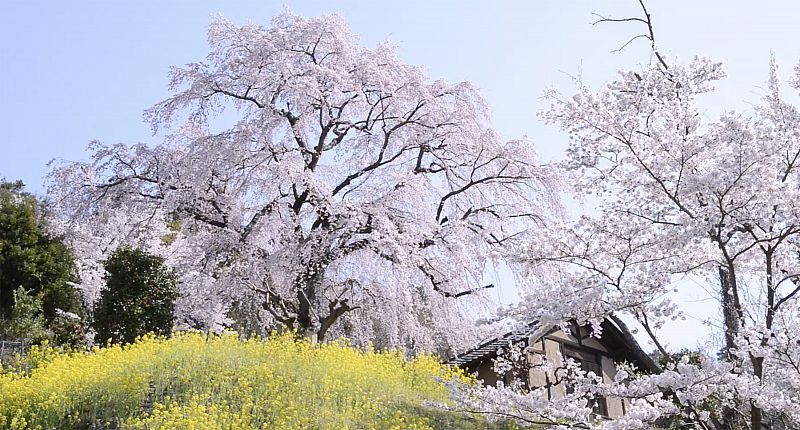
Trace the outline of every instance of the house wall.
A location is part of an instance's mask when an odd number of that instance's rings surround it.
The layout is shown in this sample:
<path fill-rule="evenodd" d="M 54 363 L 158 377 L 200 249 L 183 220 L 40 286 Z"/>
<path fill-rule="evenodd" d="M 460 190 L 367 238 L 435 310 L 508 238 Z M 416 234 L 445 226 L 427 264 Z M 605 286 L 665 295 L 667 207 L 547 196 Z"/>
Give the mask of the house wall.
<path fill-rule="evenodd" d="M 563 363 L 561 352 L 561 343 L 551 338 L 544 338 L 544 354 L 546 359 L 556 368 L 561 367 Z M 566 387 L 562 383 L 549 386 L 549 392 L 550 398 L 560 398 L 564 396 Z M 549 374 L 545 376 L 549 384 L 550 383 L 555 382 L 555 377 L 553 374 Z M 528 386 L 534 387 L 532 384 Z"/>
<path fill-rule="evenodd" d="M 622 416 L 625 410 L 622 399 L 614 397 L 606 397 L 607 413 L 610 418 L 618 418 Z M 603 382 L 613 382 L 617 372 L 616 366 L 613 360 L 607 356 L 601 356 L 602 363 L 603 377 Z"/>
<path fill-rule="evenodd" d="M 548 374 L 538 367 L 542 364 L 542 357 L 546 357 L 557 368 L 563 365 L 562 345 L 568 345 L 583 350 L 588 350 L 599 355 L 603 381 L 608 383 L 613 381 L 617 371 L 615 363 L 608 354 L 608 349 L 596 338 L 589 338 L 579 339 L 574 336 L 559 329 L 540 339 L 529 339 L 531 353 L 527 356 L 530 367 L 528 378 L 528 385 L 532 388 L 546 386 L 555 381 L 554 375 Z M 620 418 L 624 413 L 624 406 L 622 400 L 617 398 L 606 398 L 606 413 L 609 418 Z M 559 398 L 564 396 L 566 391 L 564 384 L 556 384 L 549 387 L 548 394 L 551 398 Z"/>
<path fill-rule="evenodd" d="M 532 338 L 528 340 L 529 352 L 526 358 L 528 367 L 527 374 L 527 383 L 529 388 L 548 387 L 547 396 L 552 399 L 563 397 L 567 388 L 563 383 L 555 384 L 556 379 L 552 372 L 545 372 L 541 367 L 544 357 L 556 368 L 563 366 L 563 353 L 565 345 L 569 349 L 584 351 L 598 359 L 603 381 L 608 382 L 613 382 L 617 369 L 609 351 L 600 340 L 590 337 L 579 339 L 570 333 L 558 329 L 541 338 Z M 494 372 L 494 362 L 490 358 L 469 369 L 480 380 L 486 385 L 496 386 L 502 378 Z M 619 418 L 625 413 L 625 407 L 623 401 L 618 398 L 605 398 L 605 415 L 610 418 Z"/>

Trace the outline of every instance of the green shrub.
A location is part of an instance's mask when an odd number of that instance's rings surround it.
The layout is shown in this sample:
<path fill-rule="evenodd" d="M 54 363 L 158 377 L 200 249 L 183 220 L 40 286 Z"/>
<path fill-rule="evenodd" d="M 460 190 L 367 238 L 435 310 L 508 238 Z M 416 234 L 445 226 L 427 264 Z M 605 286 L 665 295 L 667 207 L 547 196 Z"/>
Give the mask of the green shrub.
<path fill-rule="evenodd" d="M 174 320 L 175 299 L 178 297 L 175 272 L 164 265 L 164 259 L 141 250 L 126 248 L 120 248 L 113 253 L 104 264 L 106 272 L 106 286 L 101 292 L 100 297 L 94 308 L 93 317 L 93 326 L 97 333 L 96 340 L 103 342 L 110 340 L 115 343 L 129 343 L 134 341 L 137 337 L 149 332 L 168 335 L 171 331 Z"/>
<path fill-rule="evenodd" d="M 0 333 L 4 338 L 24 340 L 31 343 L 40 343 L 46 340 L 52 339 L 53 333 L 46 328 L 46 322 L 43 313 L 42 300 L 32 295 L 22 287 L 18 287 L 13 294 L 13 306 L 9 318 L 5 320 L 0 325 Z"/>

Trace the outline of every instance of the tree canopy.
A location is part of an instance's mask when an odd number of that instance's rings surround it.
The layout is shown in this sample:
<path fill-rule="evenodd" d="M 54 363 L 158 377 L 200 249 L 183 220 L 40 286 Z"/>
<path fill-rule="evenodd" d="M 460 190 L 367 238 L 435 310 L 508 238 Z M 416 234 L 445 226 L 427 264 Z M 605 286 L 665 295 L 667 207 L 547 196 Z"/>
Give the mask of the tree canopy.
<path fill-rule="evenodd" d="M 598 213 L 583 216 L 576 222 L 542 232 L 520 255 L 531 264 L 553 266 L 564 273 L 563 282 L 546 286 L 515 310 L 520 315 L 533 312 L 556 321 L 573 318 L 583 322 L 624 315 L 637 322 L 667 366 L 661 374 L 644 376 L 626 373 L 604 387 L 585 387 L 587 393 L 633 398 L 627 416 L 609 428 L 637 428 L 671 417 L 681 425 L 693 428 L 796 428 L 800 423 L 800 365 L 800 337 L 797 330 L 800 301 L 800 111 L 786 99 L 775 60 L 768 67 L 766 95 L 750 114 L 730 112 L 717 119 L 706 119 L 698 101 L 726 76 L 721 63 L 699 57 L 686 64 L 668 60 L 653 47 L 652 62 L 640 70 L 622 70 L 617 78 L 598 91 L 582 86 L 572 98 L 548 93 L 552 105 L 542 118 L 568 132 L 572 139 L 563 168 L 576 173 L 576 190 L 599 198 Z M 713 351 L 675 357 L 658 332 L 665 322 L 684 316 L 673 300 L 681 290 L 704 287 L 719 306 L 717 323 L 724 338 L 721 357 Z M 628 19 L 648 25 L 650 42 L 655 43 L 649 14 L 641 2 L 645 17 Z M 576 409 L 576 421 L 591 421 L 585 410 Z M 794 91 L 800 90 L 800 73 L 788 85 Z M 546 410 L 526 397 L 528 410 Z M 493 399 L 505 409 L 519 402 Z"/>
<path fill-rule="evenodd" d="M 137 244 L 165 256 L 180 273 L 183 290 L 178 305 L 178 318 L 196 327 L 217 328 L 228 324 L 226 313 L 231 303 L 257 299 L 264 328 L 286 327 L 322 339 L 332 331 L 356 341 L 428 349 L 440 341 L 463 335 L 463 300 L 493 286 L 483 282 L 488 266 L 505 259 L 504 251 L 558 210 L 552 173 L 539 164 L 527 140 L 504 140 L 491 127 L 484 101 L 472 84 L 429 80 L 419 68 L 402 63 L 389 43 L 365 49 L 338 16 L 305 19 L 286 11 L 266 27 L 215 20 L 209 28 L 210 53 L 205 60 L 171 70 L 173 95 L 146 111 L 154 130 L 167 127 L 168 140 L 157 146 L 94 143 L 92 162 L 60 164 L 53 172 L 50 193 L 63 219 L 78 221 L 71 242 L 86 260 L 96 260 L 121 244 Z M 92 264 L 81 266 L 91 273 Z"/>

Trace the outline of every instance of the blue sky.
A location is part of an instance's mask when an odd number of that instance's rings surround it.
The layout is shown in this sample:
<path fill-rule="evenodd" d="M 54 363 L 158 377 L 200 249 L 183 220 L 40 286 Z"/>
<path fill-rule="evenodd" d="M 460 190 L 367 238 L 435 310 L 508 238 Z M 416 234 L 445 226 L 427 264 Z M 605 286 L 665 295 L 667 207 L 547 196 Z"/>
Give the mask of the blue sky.
<path fill-rule="evenodd" d="M 534 116 L 544 107 L 540 97 L 545 86 L 554 86 L 568 94 L 573 87 L 569 76 L 581 75 L 586 82 L 597 86 L 612 78 L 617 67 L 637 67 L 648 60 L 646 42 L 634 44 L 621 53 L 610 53 L 641 28 L 633 24 L 591 26 L 593 12 L 616 16 L 639 14 L 636 0 L 478 2 L 474 1 L 419 1 L 387 2 L 365 1 L 181 1 L 159 2 L 13 0 L 4 2 L 0 24 L 0 176 L 24 180 L 33 191 L 41 192 L 46 162 L 52 158 L 82 159 L 86 143 L 94 138 L 107 142 L 158 142 L 141 119 L 141 111 L 167 96 L 167 67 L 201 59 L 206 55 L 205 31 L 211 14 L 219 13 L 238 23 L 265 23 L 285 5 L 306 16 L 340 12 L 367 46 L 387 38 L 399 44 L 401 55 L 407 62 L 425 67 L 433 78 L 471 81 L 480 87 L 491 105 L 497 129 L 508 136 L 529 135 L 547 160 L 561 156 L 566 140 L 558 131 L 544 126 Z M 725 109 L 744 109 L 759 96 L 771 49 L 788 70 L 800 56 L 795 21 L 800 8 L 796 2 L 702 1 L 650 1 L 658 39 L 665 52 L 687 59 L 700 52 L 727 61 L 731 78 L 723 84 L 723 94 L 716 96 L 711 116 Z"/>
<path fill-rule="evenodd" d="M 571 77 L 578 76 L 595 88 L 614 78 L 617 68 L 638 68 L 649 60 L 649 46 L 640 40 L 619 53 L 610 53 L 644 28 L 634 24 L 604 24 L 592 26 L 593 12 L 615 17 L 640 16 L 637 0 L 421 1 L 236 1 L 184 0 L 168 1 L 5 0 L 0 17 L 0 177 L 25 180 L 30 190 L 41 194 L 48 160 L 55 158 L 78 160 L 86 158 L 85 147 L 92 138 L 106 142 L 159 142 L 142 120 L 142 110 L 167 97 L 167 73 L 169 66 L 202 60 L 207 52 L 205 31 L 211 15 L 218 13 L 237 23 L 266 23 L 285 6 L 305 16 L 340 12 L 368 47 L 385 38 L 397 42 L 402 59 L 425 68 L 431 77 L 453 81 L 468 80 L 479 86 L 491 107 L 496 128 L 507 137 L 531 136 L 544 160 L 560 159 L 568 139 L 564 134 L 539 122 L 535 114 L 546 107 L 541 98 L 544 88 L 552 85 L 567 95 L 575 88 Z M 786 78 L 800 58 L 800 27 L 795 22 L 800 13 L 800 1 L 696 0 L 654 0 L 649 2 L 661 51 L 685 61 L 700 53 L 726 62 L 729 78 L 720 84 L 718 93 L 704 101 L 709 119 L 729 110 L 747 111 L 763 94 L 770 54 L 774 52 Z M 676 343 L 690 326 L 676 328 Z"/>

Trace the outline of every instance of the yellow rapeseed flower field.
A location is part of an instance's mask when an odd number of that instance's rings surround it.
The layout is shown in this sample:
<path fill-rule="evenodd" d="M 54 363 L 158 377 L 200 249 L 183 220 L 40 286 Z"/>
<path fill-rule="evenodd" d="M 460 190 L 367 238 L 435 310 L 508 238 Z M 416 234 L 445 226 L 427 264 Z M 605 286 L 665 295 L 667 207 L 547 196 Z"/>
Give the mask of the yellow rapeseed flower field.
<path fill-rule="evenodd" d="M 408 359 L 400 352 L 378 352 L 353 348 L 343 342 L 316 344 L 289 334 L 275 335 L 265 339 L 241 339 L 233 332 L 220 334 L 182 333 L 167 339 L 148 335 L 131 345 L 96 348 L 89 352 L 58 353 L 54 348 L 33 348 L 21 366 L 4 369 L 0 376 L 0 429 L 176 429 L 195 430 L 218 429 L 232 430 L 245 429 L 440 429 L 443 412 L 425 407 L 431 403 L 446 404 L 449 396 L 443 381 L 457 380 L 471 384 L 469 378 L 426 355 Z M 445 422 L 471 423 L 469 428 L 484 428 L 478 419 L 448 417 Z"/>

